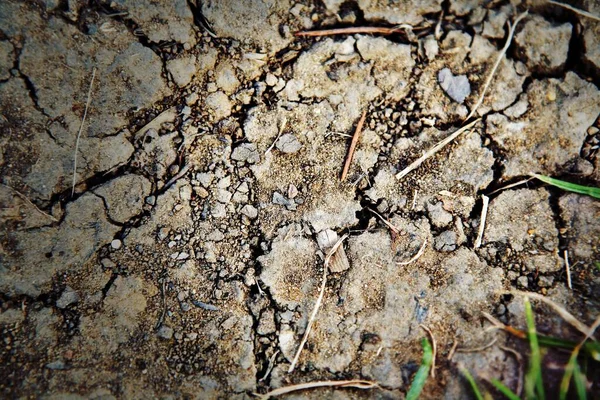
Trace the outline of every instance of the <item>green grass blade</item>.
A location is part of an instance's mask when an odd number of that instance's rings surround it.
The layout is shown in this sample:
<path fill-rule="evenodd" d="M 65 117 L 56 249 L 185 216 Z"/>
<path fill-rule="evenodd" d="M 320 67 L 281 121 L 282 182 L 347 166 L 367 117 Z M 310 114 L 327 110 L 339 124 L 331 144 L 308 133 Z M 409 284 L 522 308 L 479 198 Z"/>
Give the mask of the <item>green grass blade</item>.
<path fill-rule="evenodd" d="M 423 352 L 423 356 L 422 363 L 413 380 L 410 388 L 406 396 L 406 400 L 417 400 L 424 386 L 428 376 L 432 364 L 433 358 L 433 351 L 431 345 L 427 339 L 423 338 L 422 342 Z"/>
<path fill-rule="evenodd" d="M 537 335 L 539 345 L 547 347 L 551 347 L 562 348 L 572 350 L 577 346 L 577 342 L 562 339 L 548 336 Z M 600 342 L 594 341 L 589 341 L 584 344 L 582 348 L 582 352 L 588 355 L 593 359 L 600 362 Z"/>
<path fill-rule="evenodd" d="M 528 330 L 528 336 L 530 344 L 531 353 L 530 358 L 529 369 L 526 375 L 525 380 L 526 398 L 540 400 L 545 398 L 541 370 L 541 356 L 532 308 L 528 298 L 526 296 L 525 301 L 525 313 Z"/>
<path fill-rule="evenodd" d="M 586 395 L 586 387 L 585 378 L 581 371 L 579 364 L 575 363 L 573 374 L 573 378 L 577 394 L 577 398 L 580 400 L 586 400 L 587 396 Z"/>
<path fill-rule="evenodd" d="M 520 400 L 519 396 L 516 394 L 509 388 L 500 381 L 496 379 L 492 379 L 491 382 L 497 390 L 510 400 Z"/>
<path fill-rule="evenodd" d="M 465 377 L 469 383 L 472 389 L 477 400 L 484 400 L 484 398 L 479 389 L 475 380 L 468 370 L 464 368 L 461 368 L 461 372 Z"/>
<path fill-rule="evenodd" d="M 548 184 L 555 186 L 564 190 L 576 193 L 588 195 L 595 198 L 600 199 L 600 188 L 584 186 L 553 178 L 544 175 L 534 174 L 530 175 Z"/>
<path fill-rule="evenodd" d="M 575 369 L 577 364 L 577 359 L 579 351 L 577 347 L 572 353 L 567 364 L 565 368 L 565 372 L 560 385 L 559 396 L 559 400 L 566 400 L 567 398 L 570 382 Z"/>
<path fill-rule="evenodd" d="M 596 268 L 600 271 L 600 262 L 596 262 L 594 263 Z"/>

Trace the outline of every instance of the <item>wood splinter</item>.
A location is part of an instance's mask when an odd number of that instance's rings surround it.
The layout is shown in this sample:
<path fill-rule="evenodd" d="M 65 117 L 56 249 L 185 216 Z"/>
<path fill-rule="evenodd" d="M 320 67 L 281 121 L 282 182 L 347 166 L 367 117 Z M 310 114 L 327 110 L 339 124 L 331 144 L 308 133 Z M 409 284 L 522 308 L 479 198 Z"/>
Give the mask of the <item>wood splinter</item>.
<path fill-rule="evenodd" d="M 362 115 L 358 123 L 354 134 L 351 143 L 346 159 L 341 176 L 341 182 L 345 181 L 352 161 L 353 155 L 357 146 L 366 117 L 367 110 L 365 110 Z"/>

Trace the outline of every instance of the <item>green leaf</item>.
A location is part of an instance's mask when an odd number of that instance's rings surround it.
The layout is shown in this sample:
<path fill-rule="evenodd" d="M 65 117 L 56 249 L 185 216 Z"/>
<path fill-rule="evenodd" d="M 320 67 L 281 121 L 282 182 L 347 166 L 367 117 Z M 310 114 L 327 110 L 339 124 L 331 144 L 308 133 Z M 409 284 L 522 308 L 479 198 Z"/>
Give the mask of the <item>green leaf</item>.
<path fill-rule="evenodd" d="M 422 363 L 419 369 L 415 375 L 412 382 L 411 386 L 406 396 L 406 400 L 417 400 L 424 386 L 428 376 L 432 364 L 433 358 L 433 351 L 431 345 L 427 339 L 423 338 L 422 342 L 423 352 L 423 356 Z"/>
<path fill-rule="evenodd" d="M 477 400 L 483 400 L 484 398 L 479 389 L 475 380 L 468 370 L 464 368 L 459 369 L 461 372 L 465 377 L 469 383 L 472 389 Z"/>
<path fill-rule="evenodd" d="M 600 199 L 600 188 L 596 187 L 592 187 L 584 186 L 553 178 L 544 175 L 534 174 L 529 174 L 532 176 L 548 184 L 555 186 L 564 190 L 572 192 L 581 194 L 588 195 L 595 198 Z"/>
<path fill-rule="evenodd" d="M 511 400 L 520 400 L 519 396 L 516 394 L 509 388 L 500 381 L 496 379 L 492 379 L 491 382 L 495 387 L 495 388 L 499 391 L 506 397 Z"/>
<path fill-rule="evenodd" d="M 545 399 L 541 370 L 541 356 L 532 308 L 528 298 L 525 296 L 525 313 L 528 330 L 528 336 L 530 344 L 531 353 L 530 357 L 529 368 L 525 378 L 525 388 L 526 398 L 529 399 L 536 400 Z"/>
<path fill-rule="evenodd" d="M 586 395 L 586 389 L 585 378 L 581 371 L 579 364 L 576 363 L 574 369 L 573 378 L 577 394 L 577 398 L 580 400 L 586 400 L 587 396 Z"/>

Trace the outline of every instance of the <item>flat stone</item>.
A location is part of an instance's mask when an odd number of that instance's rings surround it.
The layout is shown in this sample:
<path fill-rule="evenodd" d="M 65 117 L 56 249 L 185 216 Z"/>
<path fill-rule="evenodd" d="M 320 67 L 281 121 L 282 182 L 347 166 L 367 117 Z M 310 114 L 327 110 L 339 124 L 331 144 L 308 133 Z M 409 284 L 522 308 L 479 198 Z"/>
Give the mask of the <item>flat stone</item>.
<path fill-rule="evenodd" d="M 277 149 L 278 149 L 284 153 L 295 153 L 301 149 L 302 145 L 294 135 L 290 134 L 283 134 L 279 139 L 276 144 Z"/>
<path fill-rule="evenodd" d="M 470 84 L 468 78 L 464 75 L 454 76 L 449 68 L 445 68 L 438 72 L 438 80 L 440 85 L 447 95 L 455 101 L 462 104 L 467 96 L 471 93 Z"/>
<path fill-rule="evenodd" d="M 176 84 L 180 87 L 185 87 L 190 83 L 196 72 L 196 58 L 193 56 L 188 56 L 170 60 L 166 62 L 166 67 Z"/>

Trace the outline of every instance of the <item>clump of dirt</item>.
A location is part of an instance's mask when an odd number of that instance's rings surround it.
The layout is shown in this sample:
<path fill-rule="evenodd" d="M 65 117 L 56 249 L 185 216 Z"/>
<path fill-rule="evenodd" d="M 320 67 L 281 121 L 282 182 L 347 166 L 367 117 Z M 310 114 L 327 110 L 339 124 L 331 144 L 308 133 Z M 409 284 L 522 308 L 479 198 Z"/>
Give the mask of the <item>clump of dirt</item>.
<path fill-rule="evenodd" d="M 524 342 L 484 328 L 483 313 L 520 328 L 525 327 L 521 297 L 506 293 L 515 289 L 543 294 L 571 311 L 580 320 L 589 324 L 598 314 L 600 243 L 599 201 L 532 182 L 497 192 L 535 172 L 597 187 L 600 180 L 600 69 L 597 21 L 555 6 L 535 4 L 518 27 L 508 52 L 501 53 L 511 22 L 526 6 L 497 2 L 483 7 L 473 0 L 421 1 L 407 5 L 378 1 L 173 1 L 43 1 L 27 3 L 11 0 L 0 2 L 0 334 L 0 392 L 5 397 L 155 398 L 248 398 L 251 394 L 311 380 L 364 379 L 379 382 L 373 391 L 320 389 L 304 393 L 305 397 L 404 398 L 421 358 L 422 324 L 432 331 L 437 343 L 437 371 L 424 387 L 423 398 L 465 398 L 470 391 L 458 377 L 458 365 L 516 388 L 520 380 L 520 365 L 510 350 L 524 351 Z M 397 173 L 464 124 L 476 106 L 495 61 L 502 54 L 498 66 L 470 129 L 400 180 Z M 356 32 L 337 36 L 298 38 L 293 32 L 305 30 L 399 25 L 389 36 Z M 576 340 L 581 338 L 546 308 L 536 308 L 540 332 Z M 324 274 L 328 271 L 322 303 L 293 374 L 288 373 L 320 291 Z M 325 272 L 328 247 L 323 240 L 348 234 L 342 263 Z M 357 123 L 367 113 L 346 180 L 339 179 Z M 480 247 L 475 244 L 482 222 L 482 194 L 491 197 Z M 581 3 L 591 13 L 600 13 L 597 3 Z"/>

